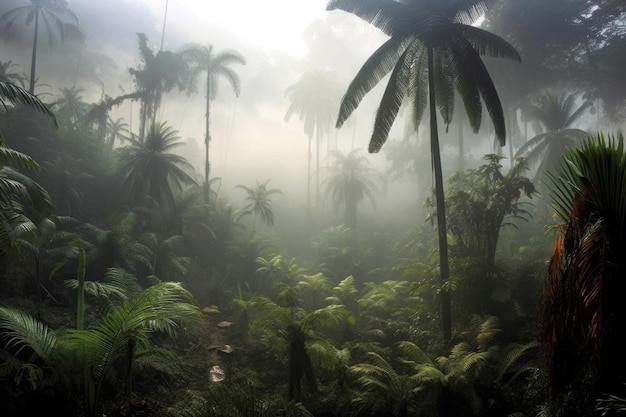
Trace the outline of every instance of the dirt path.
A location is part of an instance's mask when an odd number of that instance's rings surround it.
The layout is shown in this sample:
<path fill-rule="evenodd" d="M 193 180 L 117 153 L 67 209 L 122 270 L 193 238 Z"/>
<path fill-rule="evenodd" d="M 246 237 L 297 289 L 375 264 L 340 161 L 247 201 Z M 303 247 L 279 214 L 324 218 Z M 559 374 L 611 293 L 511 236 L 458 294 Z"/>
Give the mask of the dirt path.
<path fill-rule="evenodd" d="M 224 376 L 222 364 L 223 355 L 228 354 L 232 352 L 232 346 L 229 345 L 227 332 L 232 323 L 227 321 L 221 320 L 217 314 L 215 315 L 210 315 L 207 319 L 208 337 L 209 335 L 208 348 L 208 362 L 211 373 L 210 378 L 212 382 L 217 382 L 220 376 Z"/>

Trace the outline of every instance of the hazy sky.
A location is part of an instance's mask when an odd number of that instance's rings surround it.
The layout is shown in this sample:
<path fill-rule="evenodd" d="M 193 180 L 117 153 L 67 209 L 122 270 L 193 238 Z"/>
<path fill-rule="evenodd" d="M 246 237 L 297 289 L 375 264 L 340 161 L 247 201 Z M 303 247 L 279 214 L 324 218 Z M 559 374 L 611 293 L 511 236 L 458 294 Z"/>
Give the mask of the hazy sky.
<path fill-rule="evenodd" d="M 159 50 L 163 34 L 163 49 L 175 51 L 188 43 L 212 44 L 216 50 L 235 49 L 248 61 L 245 66 L 233 65 L 241 79 L 241 94 L 237 99 L 226 80 L 220 81 L 218 98 L 211 104 L 211 149 L 212 175 L 223 178 L 225 192 L 242 193 L 233 187 L 240 182 L 251 186 L 256 181 L 271 179 L 271 186 L 285 190 L 306 190 L 307 138 L 296 114 L 288 123 L 283 119 L 289 104 L 284 91 L 307 71 L 325 68 L 335 71 L 341 84 L 346 87 L 365 60 L 387 37 L 355 16 L 339 11 L 325 11 L 327 0 L 226 0 L 72 0 L 69 7 L 78 14 L 86 42 L 83 47 L 74 50 L 71 60 L 66 56 L 62 44 L 50 48 L 42 37 L 37 75 L 41 82 L 49 85 L 45 93 L 48 97 L 58 93 L 58 88 L 75 85 L 85 90 L 84 97 L 88 102 L 97 102 L 104 93 L 113 97 L 132 91 L 134 87 L 128 69 L 141 67 L 136 33 L 145 33 L 154 52 Z M 184 155 L 203 173 L 204 104 L 202 91 L 190 96 L 176 91 L 165 95 L 159 117 L 178 129 L 180 136 L 191 144 Z M 354 148 L 366 149 L 371 132 L 373 116 L 382 92 L 380 85 L 366 97 L 351 119 L 335 136 L 337 147 L 345 153 Z M 0 60 L 16 62 L 28 73 L 33 29 L 22 21 L 14 26 L 23 30 L 0 41 Z M 113 117 L 122 117 L 136 130 L 138 104 L 127 103 L 117 108 Z M 91 60 L 99 60 L 98 80 L 80 77 Z M 0 0 L 0 14 L 18 5 L 26 4 L 27 0 Z M 387 162 L 383 151 L 369 156 L 373 165 L 382 169 Z M 396 132 L 401 132 L 403 123 L 396 123 Z M 167 19 L 163 33 L 163 24 L 167 2 Z M 402 134 L 392 133 L 390 140 Z"/>
<path fill-rule="evenodd" d="M 217 27 L 233 34 L 233 38 L 263 48 L 268 48 L 280 50 L 296 55 L 301 56 L 306 53 L 306 46 L 302 37 L 305 28 L 312 20 L 323 18 L 329 13 L 325 9 L 327 0 L 271 0 L 262 2 L 251 0 L 208 1 L 192 0 L 141 0 L 157 15 L 164 15 L 167 6 L 168 16 L 168 22 L 190 34 L 194 37 L 201 37 L 206 34 L 209 27 Z"/>

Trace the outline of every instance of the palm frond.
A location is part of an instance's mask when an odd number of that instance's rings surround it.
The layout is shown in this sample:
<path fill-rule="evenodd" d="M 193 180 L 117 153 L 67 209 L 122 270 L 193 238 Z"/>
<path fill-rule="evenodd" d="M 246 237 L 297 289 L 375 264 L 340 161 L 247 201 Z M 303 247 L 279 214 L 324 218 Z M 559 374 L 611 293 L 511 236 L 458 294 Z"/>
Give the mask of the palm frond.
<path fill-rule="evenodd" d="M 365 95 L 381 81 L 395 66 L 399 58 L 403 54 L 406 49 L 407 45 L 411 40 L 404 39 L 390 38 L 373 53 L 366 61 L 349 85 L 342 99 L 336 125 L 339 128 L 358 106 Z"/>
<path fill-rule="evenodd" d="M 5 340 L 4 349 L 16 349 L 13 355 L 18 356 L 25 349 L 32 356 L 26 359 L 31 362 L 37 358 L 47 362 L 57 343 L 58 339 L 57 332 L 51 329 L 26 312 L 16 309 L 8 307 L 0 307 L 0 329 L 4 329 L 0 333 L 0 340 Z"/>
<path fill-rule="evenodd" d="M 7 102 L 11 104 L 22 104 L 42 113 L 51 118 L 56 126 L 57 124 L 56 118 L 50 109 L 40 100 L 38 98 L 22 88 L 9 82 L 0 80 L 0 103 L 6 110 L 7 106 Z"/>

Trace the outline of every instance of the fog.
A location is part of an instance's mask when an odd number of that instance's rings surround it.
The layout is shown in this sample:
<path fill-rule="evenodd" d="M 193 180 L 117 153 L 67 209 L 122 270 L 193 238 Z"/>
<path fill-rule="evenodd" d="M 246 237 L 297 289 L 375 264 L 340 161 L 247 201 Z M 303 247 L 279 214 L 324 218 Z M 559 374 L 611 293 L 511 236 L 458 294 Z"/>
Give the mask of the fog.
<path fill-rule="evenodd" d="M 333 70 L 344 89 L 366 59 L 386 38 L 379 30 L 342 11 L 325 11 L 326 0 L 315 0 L 301 4 L 288 1 L 265 1 L 262 7 L 251 1 L 231 1 L 226 5 L 204 6 L 198 1 L 115 0 L 105 1 L 75 0 L 69 6 L 79 16 L 84 45 L 69 39 L 49 45 L 44 36 L 40 36 L 38 56 L 38 96 L 47 101 L 52 100 L 60 87 L 82 87 L 84 102 L 96 103 L 105 95 L 114 97 L 134 91 L 132 77 L 128 70 L 141 65 L 137 44 L 137 33 L 145 33 L 152 51 L 165 50 L 176 51 L 187 43 L 212 44 L 217 51 L 233 49 L 245 56 L 246 65 L 233 67 L 241 78 L 241 94 L 237 98 L 228 82 L 221 80 L 217 97 L 211 104 L 211 125 L 212 139 L 210 153 L 212 176 L 221 178 L 220 192 L 235 199 L 241 194 L 234 186 L 272 179 L 270 185 L 284 191 L 283 203 L 296 207 L 305 205 L 307 150 L 308 140 L 298 115 L 284 121 L 289 102 L 284 91 L 307 71 L 321 69 Z M 188 143 L 188 149 L 180 152 L 202 173 L 203 169 L 204 95 L 202 87 L 192 95 L 175 89 L 165 95 L 158 118 L 171 124 Z M 332 134 L 333 146 L 345 153 L 355 148 L 366 151 L 382 86 L 378 86 L 368 95 L 348 122 Z M 0 42 L 0 56 L 18 65 L 26 74 L 30 64 L 32 27 L 16 22 Z M 420 204 L 431 182 L 428 177 L 419 181 L 427 187 L 420 193 L 408 192 L 391 187 L 390 192 L 380 197 L 378 207 L 395 206 L 397 202 L 389 200 L 395 195 L 405 204 Z M 112 110 L 110 118 L 122 117 L 136 132 L 139 104 L 128 101 Z M 372 166 L 383 172 L 389 164 L 384 152 L 367 155 Z M 478 160 L 490 148 L 489 138 L 479 141 L 479 150 L 467 149 Z M 390 136 L 390 141 L 401 138 L 405 125 L 400 116 Z M 4 0 L 0 6 L 0 15 L 22 3 L 18 0 Z M 429 159 L 425 157 L 423 177 L 430 175 Z M 320 165 L 328 164 L 322 149 Z"/>
<path fill-rule="evenodd" d="M 49 43 L 46 34 L 40 34 L 37 69 L 37 95 L 48 103 L 55 100 L 61 87 L 81 87 L 83 101 L 95 104 L 105 97 L 116 97 L 134 91 L 133 78 L 128 69 L 142 66 L 137 34 L 144 33 L 152 51 L 176 51 L 190 43 L 213 45 L 215 51 L 236 50 L 246 59 L 246 65 L 232 65 L 241 80 L 241 93 L 237 98 L 229 83 L 221 78 L 216 99 L 211 102 L 211 178 L 219 178 L 217 187 L 220 195 L 240 204 L 244 194 L 235 186 L 270 180 L 269 186 L 284 192 L 274 203 L 277 213 L 293 211 L 303 214 L 306 204 L 308 138 L 298 114 L 285 121 L 289 101 L 285 91 L 310 70 L 326 69 L 333 72 L 342 92 L 365 61 L 387 37 L 377 29 L 352 15 L 341 11 L 326 11 L 326 0 L 314 0 L 304 3 L 282 0 L 260 3 L 252 1 L 232 1 L 209 5 L 193 0 L 74 0 L 69 5 L 80 19 L 80 34 L 69 33 L 64 42 Z M 416 156 L 417 170 L 409 175 L 389 178 L 374 207 L 366 201 L 358 210 L 371 213 L 375 209 L 383 218 L 385 211 L 415 214 L 411 222 L 420 223 L 425 217 L 418 212 L 433 185 L 427 123 L 422 123 L 417 135 L 407 135 L 405 118 L 402 111 L 393 126 L 387 145 L 378 153 L 367 154 L 374 117 L 385 83 L 381 82 L 366 96 L 350 118 L 340 129 L 334 129 L 319 150 L 320 169 L 329 164 L 327 153 L 331 148 L 346 153 L 360 148 L 372 167 L 384 174 L 391 167 L 387 154 L 390 143 L 411 137 L 422 151 Z M 194 165 L 199 176 L 203 174 L 205 103 L 203 87 L 201 83 L 196 92 L 173 90 L 164 94 L 157 118 L 173 126 L 188 145 L 179 152 Z M 32 26 L 17 22 L 4 32 L 0 44 L 0 57 L 19 66 L 24 73 L 29 71 L 32 39 Z M 484 154 L 497 152 L 509 157 L 508 151 L 495 145 L 489 121 L 485 120 L 479 134 L 472 133 L 465 122 L 466 138 L 464 148 L 465 167 L 478 166 Z M 449 173 L 458 167 L 458 128 L 440 128 L 444 168 Z M 137 134 L 139 103 L 129 100 L 111 110 L 111 119 L 123 118 Z M 520 63 L 505 63 L 504 78 L 494 75 L 497 87 L 510 88 L 506 66 Z M 21 0 L 2 0 L 0 15 L 22 4 Z M 312 150 L 312 194 L 316 192 L 316 146 Z M 508 106 L 508 96 L 502 94 L 503 106 Z"/>
<path fill-rule="evenodd" d="M 376 416 L 617 415 L 626 408 L 624 342 L 618 337 L 626 318 L 622 304 L 626 266 L 622 263 L 626 174 L 622 133 L 626 116 L 626 7 L 623 0 L 265 0 L 0 0 L 0 368 L 0 400 L 7 415 L 200 416 L 278 415 L 372 417 Z"/>

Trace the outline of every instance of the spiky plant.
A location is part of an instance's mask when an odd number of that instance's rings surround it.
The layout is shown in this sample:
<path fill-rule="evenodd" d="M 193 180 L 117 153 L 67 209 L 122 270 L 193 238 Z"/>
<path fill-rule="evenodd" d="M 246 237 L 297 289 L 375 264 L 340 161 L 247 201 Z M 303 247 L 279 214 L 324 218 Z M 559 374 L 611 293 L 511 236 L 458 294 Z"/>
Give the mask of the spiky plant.
<path fill-rule="evenodd" d="M 544 363 L 548 373 L 551 400 L 558 409 L 590 413 L 600 393 L 617 394 L 624 392 L 623 376 L 626 372 L 626 358 L 623 354 L 626 344 L 620 336 L 626 315 L 622 306 L 625 283 L 626 265 L 624 261 L 626 214 L 626 153 L 622 135 L 605 137 L 600 131 L 596 137 L 590 136 L 566 153 L 558 170 L 549 174 L 552 186 L 553 208 L 563 222 L 559 227 L 562 235 L 557 238 L 543 290 L 541 339 Z"/>

